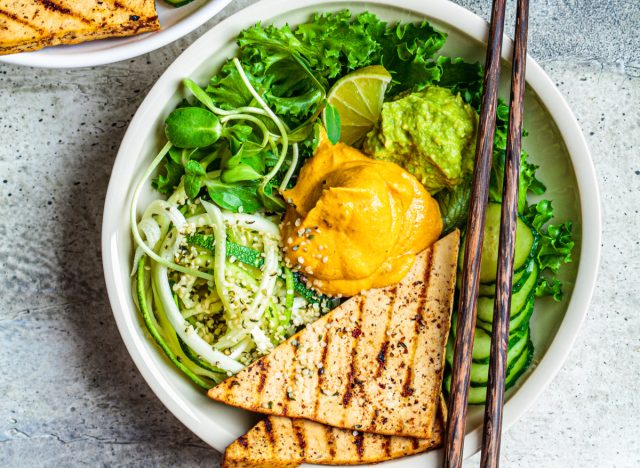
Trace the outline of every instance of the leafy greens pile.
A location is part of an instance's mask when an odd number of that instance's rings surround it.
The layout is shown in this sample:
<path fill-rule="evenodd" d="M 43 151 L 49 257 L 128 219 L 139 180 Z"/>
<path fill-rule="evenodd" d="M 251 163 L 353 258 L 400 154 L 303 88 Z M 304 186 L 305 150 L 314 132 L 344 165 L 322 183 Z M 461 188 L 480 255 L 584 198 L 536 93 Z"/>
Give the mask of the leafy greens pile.
<path fill-rule="evenodd" d="M 223 209 L 251 213 L 261 210 L 281 212 L 285 205 L 276 190 L 293 184 L 298 167 L 312 152 L 314 145 L 313 125 L 325 106 L 327 91 L 337 79 L 354 70 L 379 63 L 392 74 L 393 80 L 387 91 L 387 97 L 436 85 L 451 89 L 478 111 L 481 103 L 483 70 L 480 64 L 436 55 L 447 39 L 445 34 L 436 30 L 428 23 L 388 24 L 369 12 L 353 17 L 347 9 L 334 13 L 315 14 L 311 20 L 292 29 L 287 25 L 281 27 L 256 25 L 241 32 L 237 41 L 239 48 L 238 58 L 227 61 L 203 90 L 190 80 L 185 84 L 197 100 L 194 104 L 183 102 L 191 120 L 168 122 L 167 133 L 173 144 L 160 175 L 154 180 L 154 186 L 162 193 L 168 194 L 184 179 L 186 194 L 193 199 L 205 192 Z M 526 161 L 528 156 L 523 150 L 521 163 L 519 213 L 538 233 L 540 240 L 536 259 L 542 272 L 536 294 L 553 296 L 558 301 L 562 296 L 561 283 L 554 277 L 559 267 L 570 260 L 573 245 L 570 222 L 559 225 L 547 225 L 553 214 L 551 202 L 546 200 L 533 204 L 527 203 L 527 193 L 542 194 L 546 187 L 535 177 L 537 166 Z M 508 114 L 508 107 L 500 102 L 497 111 L 497 123 L 490 191 L 491 201 L 501 201 Z M 452 190 L 440 192 L 438 196 L 446 231 L 465 225 L 470 185 L 469 181 Z M 259 114 L 247 114 L 244 110 L 259 107 L 247 83 L 254 89 L 287 131 L 279 134 L 275 119 Z M 180 130 L 195 128 L 206 135 L 183 135 Z M 218 120 L 211 110 L 229 112 L 229 116 Z M 207 140 L 207 133 L 214 133 L 216 138 Z M 264 135 L 262 142 L 256 135 Z"/>

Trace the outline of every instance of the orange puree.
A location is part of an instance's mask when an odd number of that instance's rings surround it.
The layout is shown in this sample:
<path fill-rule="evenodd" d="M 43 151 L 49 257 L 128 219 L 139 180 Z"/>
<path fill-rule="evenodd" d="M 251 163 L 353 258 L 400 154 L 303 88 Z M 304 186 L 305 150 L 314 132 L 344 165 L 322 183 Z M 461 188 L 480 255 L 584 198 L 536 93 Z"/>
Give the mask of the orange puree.
<path fill-rule="evenodd" d="M 287 263 L 304 274 L 315 289 L 330 295 L 352 296 L 363 290 L 390 285 L 399 282 L 411 268 L 416 255 L 438 239 L 443 228 L 438 205 L 418 180 L 395 163 L 370 159 L 356 149 L 340 143 L 332 145 L 323 136 L 314 156 L 302 167 L 296 186 L 283 194 L 289 205 L 281 227 Z"/>

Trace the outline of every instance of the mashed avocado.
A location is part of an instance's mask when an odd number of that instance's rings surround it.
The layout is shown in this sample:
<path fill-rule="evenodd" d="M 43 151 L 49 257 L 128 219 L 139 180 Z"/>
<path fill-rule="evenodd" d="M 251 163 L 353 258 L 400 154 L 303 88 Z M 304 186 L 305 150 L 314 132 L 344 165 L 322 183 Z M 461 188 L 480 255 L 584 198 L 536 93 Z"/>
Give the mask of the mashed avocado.
<path fill-rule="evenodd" d="M 476 111 L 462 100 L 459 95 L 454 96 L 449 89 L 433 86 L 422 91 L 409 94 L 390 102 L 384 103 L 379 121 L 375 128 L 368 134 L 364 143 L 364 151 L 376 159 L 390 161 L 398 164 L 417 177 L 432 195 L 444 188 L 451 188 L 462 182 L 464 176 L 473 171 L 476 133 L 478 117 Z"/>

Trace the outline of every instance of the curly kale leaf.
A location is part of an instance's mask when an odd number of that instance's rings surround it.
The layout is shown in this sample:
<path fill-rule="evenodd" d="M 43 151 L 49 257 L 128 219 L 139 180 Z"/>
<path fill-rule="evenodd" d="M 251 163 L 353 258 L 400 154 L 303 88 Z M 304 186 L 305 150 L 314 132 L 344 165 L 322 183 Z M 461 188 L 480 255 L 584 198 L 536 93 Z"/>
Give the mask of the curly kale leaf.
<path fill-rule="evenodd" d="M 551 296 L 554 300 L 558 302 L 562 300 L 564 293 L 563 294 L 562 283 L 556 278 L 548 278 L 544 275 L 540 275 L 537 282 L 535 292 L 536 297 Z"/>
<path fill-rule="evenodd" d="M 474 63 L 466 62 L 460 58 L 438 57 L 437 63 L 441 70 L 441 75 L 437 85 L 451 90 L 453 94 L 459 94 L 465 102 L 469 104 L 477 110 L 479 110 L 481 104 L 483 85 L 483 68 L 481 64 L 477 62 Z"/>

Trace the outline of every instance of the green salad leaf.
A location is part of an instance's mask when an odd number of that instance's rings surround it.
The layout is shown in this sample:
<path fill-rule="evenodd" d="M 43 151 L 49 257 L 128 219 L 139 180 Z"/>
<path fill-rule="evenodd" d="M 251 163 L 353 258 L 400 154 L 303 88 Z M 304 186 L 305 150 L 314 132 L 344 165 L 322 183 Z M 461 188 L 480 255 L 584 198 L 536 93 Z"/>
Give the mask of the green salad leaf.
<path fill-rule="evenodd" d="M 340 137 L 340 116 L 338 111 L 336 107 L 328 103 L 325 110 L 325 121 L 327 136 L 330 142 L 335 145 L 339 141 Z"/>
<path fill-rule="evenodd" d="M 535 293 L 536 297 L 551 296 L 554 300 L 558 302 L 562 300 L 563 294 L 562 283 L 556 278 L 549 278 L 544 275 L 540 275 L 536 286 Z"/>
<path fill-rule="evenodd" d="M 470 196 L 470 182 L 466 181 L 450 190 L 443 190 L 436 194 L 436 198 L 439 204 L 443 225 L 443 232 L 447 233 L 458 227 L 462 227 L 467 221 L 468 208 Z"/>
<path fill-rule="evenodd" d="M 219 139 L 222 131 L 220 120 L 215 114 L 206 109 L 198 107 L 182 107 L 173 111 L 167 118 L 165 122 L 165 132 L 168 140 L 175 146 L 179 148 L 198 148 L 210 146 Z"/>
<path fill-rule="evenodd" d="M 153 179 L 152 186 L 159 192 L 164 195 L 170 195 L 180 183 L 181 180 L 184 173 L 184 167 L 182 164 L 181 152 L 187 150 L 179 150 L 176 148 L 171 148 L 165 160 L 164 167 L 162 171 Z"/>
<path fill-rule="evenodd" d="M 441 70 L 441 75 L 438 81 L 438 86 L 448 88 L 455 94 L 460 94 L 463 100 L 478 110 L 481 104 L 483 85 L 483 68 L 481 64 L 477 62 L 473 63 L 466 62 L 459 58 L 441 57 L 438 58 L 437 63 Z"/>

